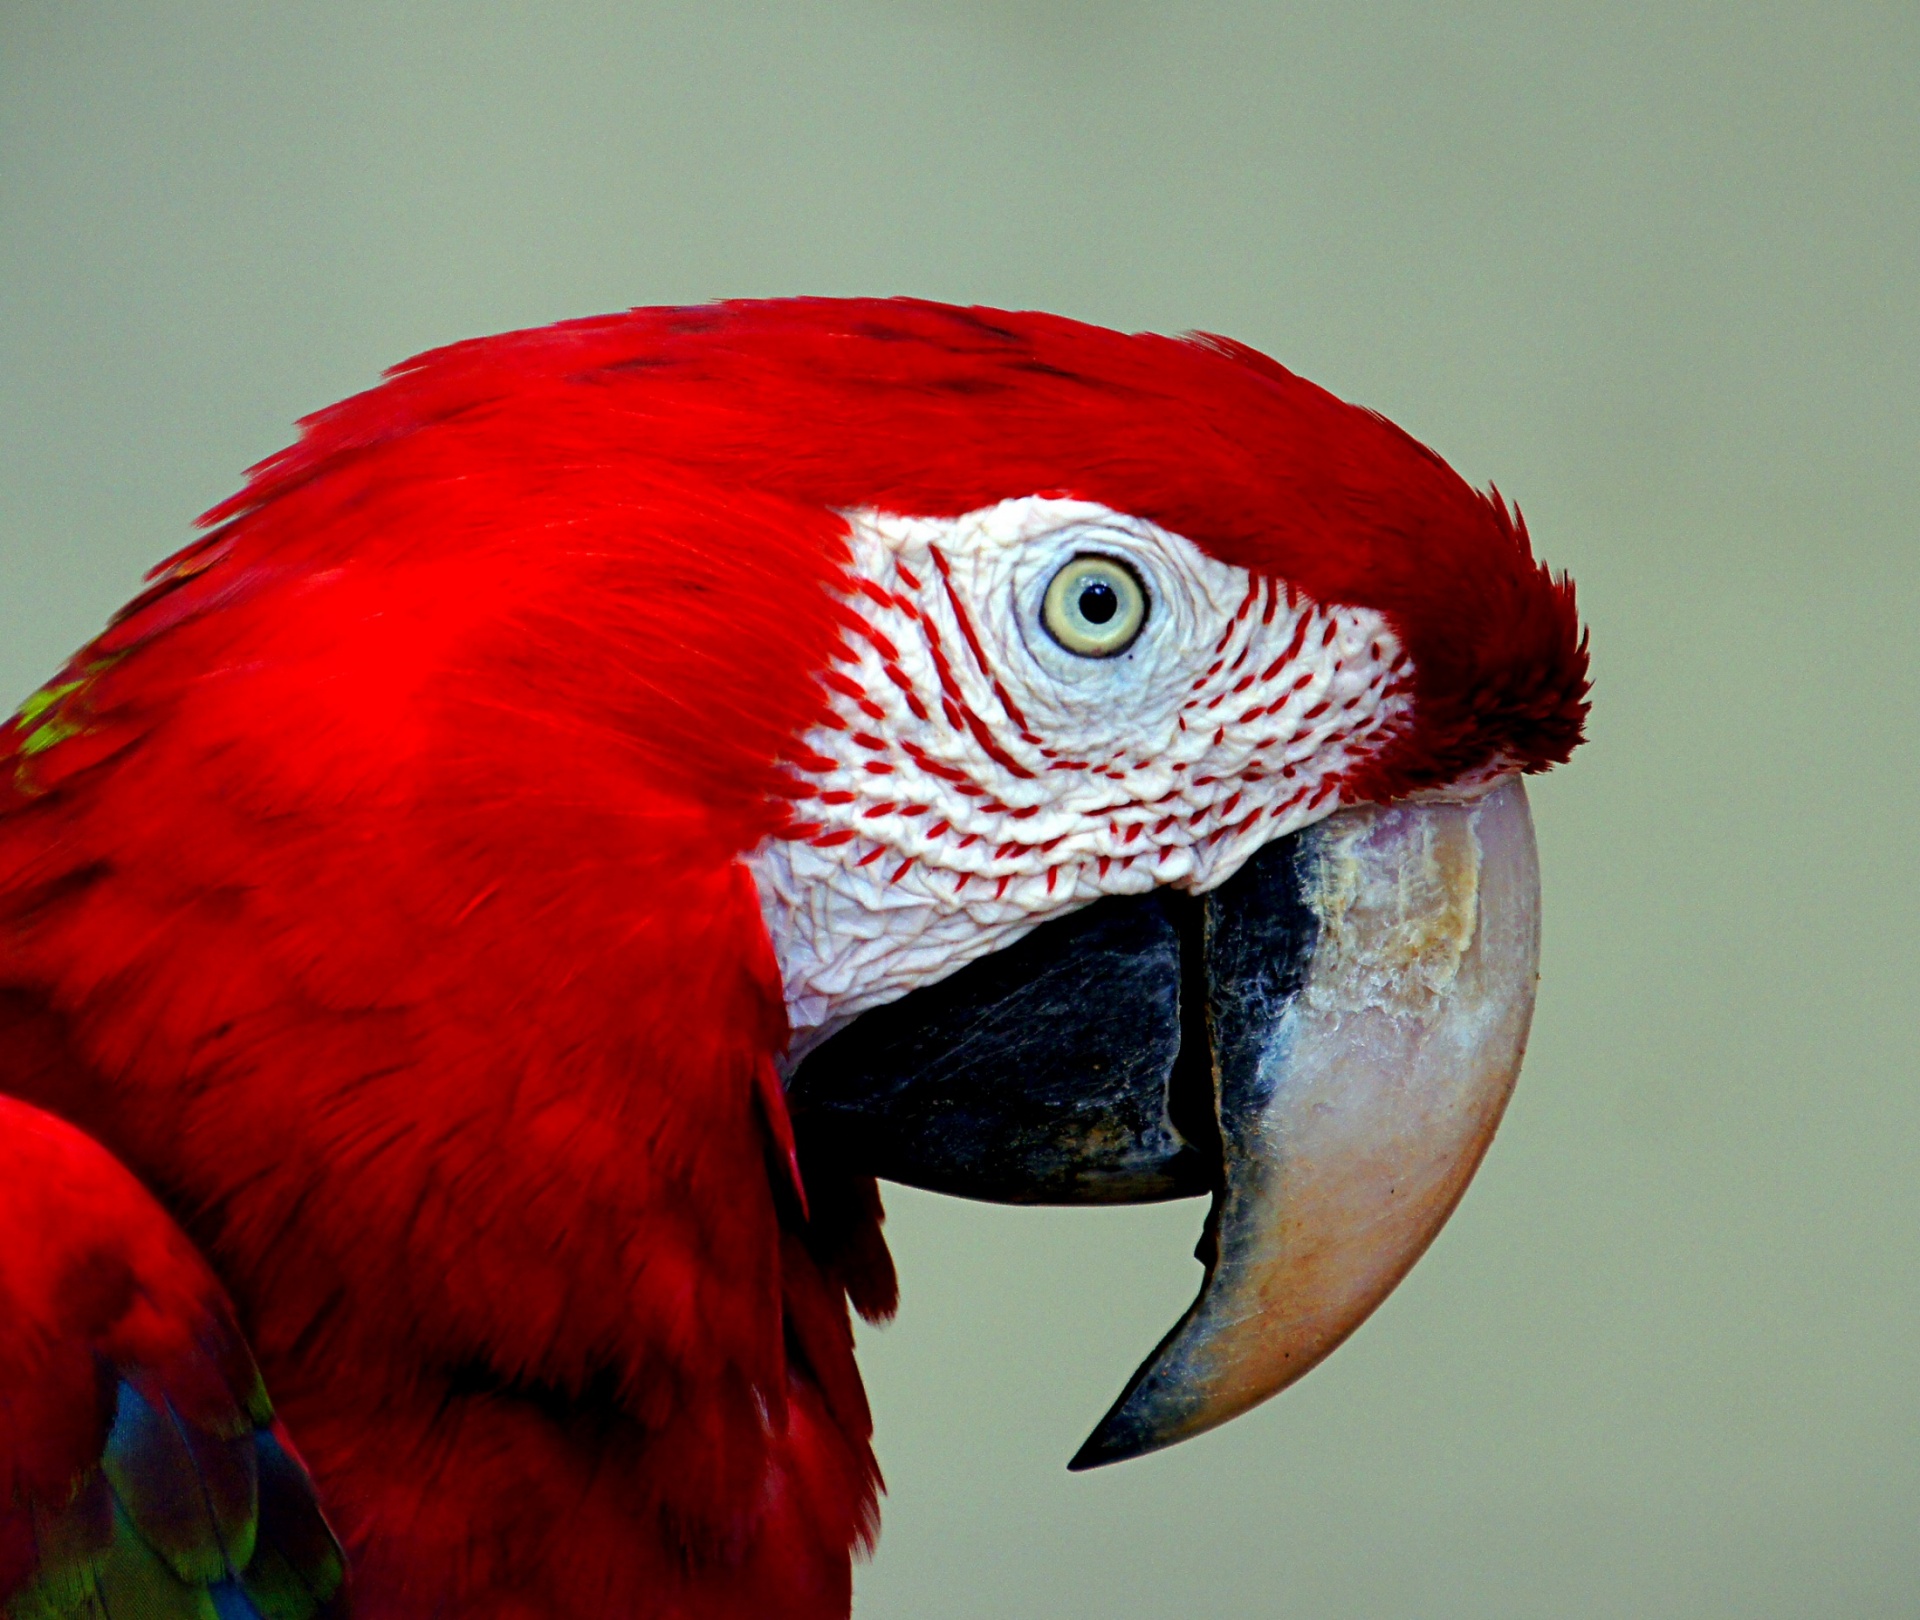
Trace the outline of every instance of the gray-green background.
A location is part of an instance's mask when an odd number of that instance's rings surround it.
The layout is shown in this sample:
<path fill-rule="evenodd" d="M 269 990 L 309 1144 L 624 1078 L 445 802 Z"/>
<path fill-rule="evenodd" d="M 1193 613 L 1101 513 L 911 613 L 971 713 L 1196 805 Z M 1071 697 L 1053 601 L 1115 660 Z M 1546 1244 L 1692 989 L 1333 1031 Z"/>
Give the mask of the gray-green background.
<path fill-rule="evenodd" d="M 1576 574 L 1594 637 L 1593 742 L 1536 792 L 1550 914 L 1545 979 L 1528 1074 L 1477 1186 L 1421 1268 L 1352 1343 L 1296 1390 L 1217 1435 L 1114 1471 L 1069 1477 L 1064 1459 L 1191 1292 L 1198 1205 L 1120 1212 L 1014 1212 L 895 1192 L 891 1227 L 906 1286 L 901 1321 L 864 1339 L 890 1493 L 879 1555 L 858 1577 L 862 1617 L 1874 1616 L 1920 1614 L 1920 1092 L 1915 1083 L 1916 510 L 1920 510 L 1920 7 L 1906 4 L 1233 5 L 921 0 L 766 5 L 0 4 L 0 701 L 23 697 L 300 415 L 445 339 L 628 305 L 733 294 L 894 292 L 1053 309 L 1112 325 L 1234 333 L 1399 422 L 1522 502 L 1541 550 Z"/>

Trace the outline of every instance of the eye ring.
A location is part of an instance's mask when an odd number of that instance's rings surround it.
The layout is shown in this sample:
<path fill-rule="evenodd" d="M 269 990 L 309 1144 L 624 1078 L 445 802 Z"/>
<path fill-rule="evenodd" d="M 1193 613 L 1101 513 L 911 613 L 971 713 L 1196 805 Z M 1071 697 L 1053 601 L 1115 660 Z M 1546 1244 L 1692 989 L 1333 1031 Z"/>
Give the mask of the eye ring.
<path fill-rule="evenodd" d="M 1137 574 L 1126 563 L 1110 556 L 1088 553 L 1075 556 L 1058 570 L 1049 584 L 1042 602 L 1041 622 L 1048 635 L 1065 650 L 1083 657 L 1108 658 L 1127 651 L 1146 625 L 1151 601 Z"/>

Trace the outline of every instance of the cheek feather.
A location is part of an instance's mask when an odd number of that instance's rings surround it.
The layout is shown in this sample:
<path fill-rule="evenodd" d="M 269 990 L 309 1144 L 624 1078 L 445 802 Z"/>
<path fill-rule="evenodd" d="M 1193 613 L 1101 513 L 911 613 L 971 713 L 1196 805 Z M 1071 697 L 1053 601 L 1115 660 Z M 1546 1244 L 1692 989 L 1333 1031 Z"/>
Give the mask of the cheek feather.
<path fill-rule="evenodd" d="M 1309 603 L 1280 582 L 1212 561 L 1183 539 L 1084 503 L 1029 498 L 946 521 L 853 515 L 849 631 L 840 663 L 823 676 L 835 719 L 805 738 L 806 780 L 794 786 L 793 824 L 751 858 L 785 981 L 797 1055 L 858 1012 L 947 974 L 1052 916 L 1107 894 L 1142 892 L 1165 883 L 1199 891 L 1224 881 L 1258 847 L 1337 808 L 1343 780 L 1407 721 L 1409 662 L 1377 612 Z M 1103 523 L 1102 541 L 1150 557 L 1161 587 L 1139 658 L 1091 672 L 1088 660 L 1048 669 L 1022 623 L 1021 569 L 1063 525 Z"/>

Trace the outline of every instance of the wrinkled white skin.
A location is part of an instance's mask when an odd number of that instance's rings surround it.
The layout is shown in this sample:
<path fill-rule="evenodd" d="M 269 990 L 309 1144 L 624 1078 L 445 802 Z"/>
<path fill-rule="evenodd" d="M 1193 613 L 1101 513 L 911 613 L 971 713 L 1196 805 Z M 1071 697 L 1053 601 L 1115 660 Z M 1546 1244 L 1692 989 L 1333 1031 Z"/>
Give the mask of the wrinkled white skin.
<path fill-rule="evenodd" d="M 944 976 L 1049 919 L 1106 894 L 1145 892 L 1163 883 L 1200 892 L 1224 881 L 1261 845 L 1339 808 L 1342 777 L 1408 719 L 1410 661 L 1380 615 L 1370 609 L 1318 605 L 1207 556 L 1184 537 L 1092 503 L 1028 496 L 947 520 L 849 514 L 856 610 L 865 624 L 837 671 L 854 689 L 831 694 L 840 726 L 818 728 L 805 741 L 830 767 L 813 773 L 814 798 L 795 805 L 808 836 L 770 841 L 750 858 L 784 982 L 793 1037 L 789 1063 L 856 1014 Z M 1057 569 L 1083 552 L 1121 558 L 1140 576 L 1151 602 L 1146 628 L 1127 653 L 1103 660 L 1069 653 L 1042 629 L 1041 600 Z"/>

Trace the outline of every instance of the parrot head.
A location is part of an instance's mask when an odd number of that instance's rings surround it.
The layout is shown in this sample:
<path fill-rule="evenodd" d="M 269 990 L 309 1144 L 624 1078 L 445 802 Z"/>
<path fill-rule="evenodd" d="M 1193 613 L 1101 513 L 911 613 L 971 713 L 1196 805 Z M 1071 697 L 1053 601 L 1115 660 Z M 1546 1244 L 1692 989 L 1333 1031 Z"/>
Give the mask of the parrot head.
<path fill-rule="evenodd" d="M 791 396 L 799 409 L 755 447 L 779 483 L 843 517 L 848 563 L 840 646 L 820 676 L 829 709 L 791 753 L 793 821 L 747 856 L 782 972 L 791 1034 L 782 1068 L 807 1155 L 951 1193 L 1007 1201 L 1124 1201 L 1211 1193 L 1202 1294 L 1074 1460 L 1082 1468 L 1160 1448 L 1242 1412 L 1311 1369 L 1366 1317 L 1418 1257 L 1460 1197 L 1495 1129 L 1523 1052 L 1538 962 L 1538 872 L 1521 776 L 1567 759 L 1586 715 L 1586 651 L 1569 586 L 1534 561 L 1519 517 L 1393 426 L 1226 339 L 1123 337 L 1050 318 L 899 304 L 855 311 L 808 304 L 747 313 L 757 365 L 778 353 L 790 370 L 754 378 L 753 407 Z"/>

